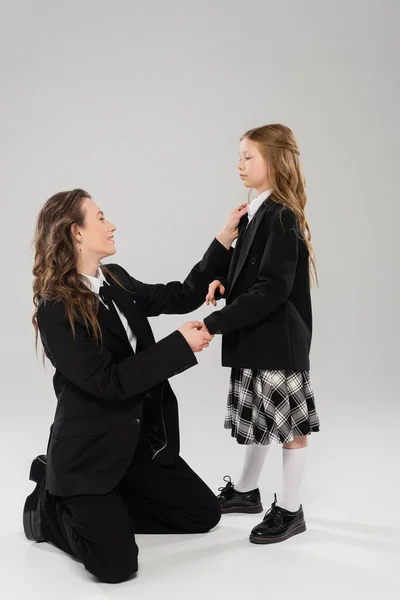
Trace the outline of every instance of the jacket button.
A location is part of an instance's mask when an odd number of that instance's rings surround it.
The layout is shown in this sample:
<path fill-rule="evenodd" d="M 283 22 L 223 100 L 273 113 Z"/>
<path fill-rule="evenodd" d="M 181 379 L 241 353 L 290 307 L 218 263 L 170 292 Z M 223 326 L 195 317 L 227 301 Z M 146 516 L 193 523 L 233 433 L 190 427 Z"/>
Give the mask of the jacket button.
<path fill-rule="evenodd" d="M 151 400 L 153 398 L 151 394 L 150 393 L 146 393 L 145 396 L 146 399 Z"/>
<path fill-rule="evenodd" d="M 256 259 L 254 256 L 251 261 L 251 264 L 254 264 L 252 265 L 256 264 Z"/>
<path fill-rule="evenodd" d="M 136 418 L 132 420 L 132 424 L 135 426 L 139 425 L 140 423 L 140 419 Z"/>

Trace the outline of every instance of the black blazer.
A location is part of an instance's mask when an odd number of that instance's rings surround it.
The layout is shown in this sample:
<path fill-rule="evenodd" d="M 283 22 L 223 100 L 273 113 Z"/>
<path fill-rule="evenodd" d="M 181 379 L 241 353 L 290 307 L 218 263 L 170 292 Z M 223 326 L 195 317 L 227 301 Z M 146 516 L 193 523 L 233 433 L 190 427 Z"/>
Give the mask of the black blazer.
<path fill-rule="evenodd" d="M 177 281 L 166 284 L 145 284 L 133 278 L 119 265 L 107 265 L 127 291 L 109 278 L 117 305 L 125 315 L 133 332 L 137 335 L 140 351 L 134 353 L 123 328 L 117 327 L 106 307 L 99 303 L 98 316 L 103 338 L 102 345 L 97 347 L 81 321 L 76 321 L 76 335 L 75 340 L 62 302 L 53 301 L 40 302 L 37 318 L 41 338 L 46 354 L 55 368 L 53 383 L 58 402 L 48 444 L 47 455 L 47 489 L 51 494 L 65 496 L 84 494 L 106 494 L 118 484 L 132 459 L 142 427 L 152 446 L 153 458 L 161 463 L 172 463 L 179 454 L 179 433 L 177 400 L 167 379 L 197 364 L 195 356 L 184 337 L 177 330 L 156 344 L 147 317 L 162 314 L 181 314 L 191 312 L 203 304 L 210 280 L 220 272 L 227 274 L 232 253 L 214 240 L 201 261 L 192 270 L 183 283 Z"/>
<path fill-rule="evenodd" d="M 309 254 L 305 241 L 299 238 L 300 230 L 295 213 L 286 207 L 280 217 L 283 206 L 270 196 L 258 210 L 246 230 L 244 226 L 247 220 L 242 219 L 237 242 L 227 278 L 222 277 L 225 288 L 226 306 L 205 318 L 204 322 L 211 333 L 223 334 L 222 347 L 222 364 L 229 367 L 259 369 L 309 370 L 309 355 L 312 333 L 312 315 L 309 270 Z"/>

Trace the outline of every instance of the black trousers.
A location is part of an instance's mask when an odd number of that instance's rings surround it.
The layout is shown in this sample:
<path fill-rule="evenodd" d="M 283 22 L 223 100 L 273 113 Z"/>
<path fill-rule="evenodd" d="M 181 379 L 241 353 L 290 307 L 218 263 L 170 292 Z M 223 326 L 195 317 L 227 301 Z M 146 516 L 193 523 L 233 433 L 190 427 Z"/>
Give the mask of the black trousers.
<path fill-rule="evenodd" d="M 172 533 L 205 533 L 219 523 L 221 515 L 219 503 L 214 494 L 181 457 L 173 465 L 161 466 L 151 459 L 149 443 L 142 439 L 129 468 L 118 486 L 107 495 L 85 495 L 66 497 L 57 497 L 45 492 L 42 501 L 42 532 L 48 541 L 80 560 L 88 571 L 103 582 L 116 583 L 127 579 L 138 570 L 138 548 L 135 541 L 135 533 L 159 534 Z"/>

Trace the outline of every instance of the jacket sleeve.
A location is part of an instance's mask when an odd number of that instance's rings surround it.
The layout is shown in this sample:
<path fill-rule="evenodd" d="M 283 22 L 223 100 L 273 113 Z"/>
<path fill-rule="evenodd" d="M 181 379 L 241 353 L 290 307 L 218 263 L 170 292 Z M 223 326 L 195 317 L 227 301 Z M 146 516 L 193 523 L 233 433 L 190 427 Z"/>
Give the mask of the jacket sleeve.
<path fill-rule="evenodd" d="M 297 224 L 295 214 L 289 210 L 285 210 L 282 215 L 282 222 L 278 214 L 274 215 L 261 261 L 257 277 L 257 283 L 246 293 L 240 295 L 230 304 L 206 317 L 203 321 L 211 334 L 226 334 L 261 322 L 278 309 L 287 299 L 292 289 L 296 272 L 298 257 L 298 245 L 299 241 Z"/>
<path fill-rule="evenodd" d="M 123 402 L 147 390 L 173 376 L 197 364 L 195 356 L 182 334 L 176 331 L 147 349 L 118 362 L 113 362 L 110 352 L 102 345 L 97 346 L 84 325 L 77 320 L 75 324 L 75 339 L 64 307 L 61 302 L 50 301 L 39 306 L 37 318 L 41 339 L 46 353 L 55 368 L 77 387 L 104 402 L 115 403 Z"/>
<path fill-rule="evenodd" d="M 194 311 L 204 303 L 210 281 L 214 280 L 219 274 L 228 272 L 232 252 L 224 247 L 218 240 L 214 239 L 204 255 L 201 261 L 194 266 L 184 281 L 174 281 L 164 284 L 152 284 L 144 283 L 130 276 L 125 270 L 120 267 L 129 280 L 130 286 L 138 295 L 138 299 L 146 317 L 156 316 L 160 314 L 184 314 Z"/>

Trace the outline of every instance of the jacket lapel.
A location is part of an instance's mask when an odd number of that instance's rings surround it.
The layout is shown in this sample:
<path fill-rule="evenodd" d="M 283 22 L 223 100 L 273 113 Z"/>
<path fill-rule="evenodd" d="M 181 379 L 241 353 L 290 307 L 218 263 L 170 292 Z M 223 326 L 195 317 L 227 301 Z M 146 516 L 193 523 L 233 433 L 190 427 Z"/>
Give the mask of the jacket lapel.
<path fill-rule="evenodd" d="M 230 294 L 243 268 L 249 253 L 259 227 L 267 210 L 273 205 L 270 196 L 260 207 L 249 224 L 246 232 L 242 230 L 242 236 L 245 234 L 241 244 L 239 246 L 239 238 L 238 243 L 239 247 L 237 248 L 238 252 L 234 252 L 237 256 L 236 263 L 229 275 L 229 294 Z"/>
<path fill-rule="evenodd" d="M 239 224 L 239 231 L 237 240 L 236 245 L 234 249 L 233 255 L 230 262 L 228 273 L 228 282 L 232 281 L 240 255 L 241 247 L 242 247 L 246 232 L 246 226 L 248 223 L 248 219 L 246 214 L 242 218 Z"/>
<path fill-rule="evenodd" d="M 130 344 L 124 327 L 119 317 L 115 311 L 107 308 L 99 299 L 98 317 L 99 321 L 102 326 L 106 328 L 119 338 L 120 341 L 124 344 L 125 348 L 130 350 L 131 353 L 134 353 L 131 344 Z"/>
<path fill-rule="evenodd" d="M 110 278 L 108 280 L 112 288 L 112 294 L 119 309 L 125 316 L 132 331 L 138 339 L 138 348 L 143 349 L 148 347 L 154 343 L 151 331 L 146 318 L 140 313 L 134 300 L 134 296 L 119 285 Z"/>

